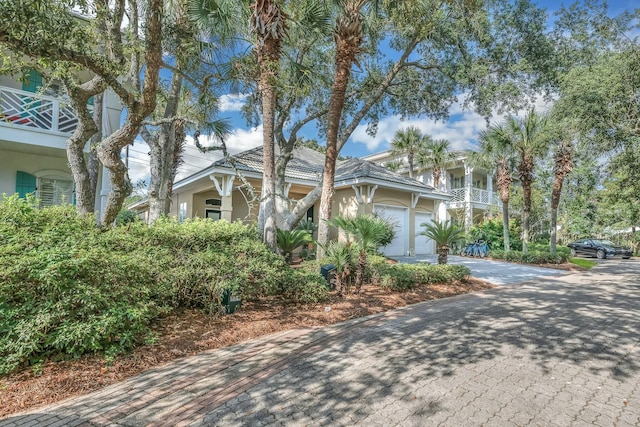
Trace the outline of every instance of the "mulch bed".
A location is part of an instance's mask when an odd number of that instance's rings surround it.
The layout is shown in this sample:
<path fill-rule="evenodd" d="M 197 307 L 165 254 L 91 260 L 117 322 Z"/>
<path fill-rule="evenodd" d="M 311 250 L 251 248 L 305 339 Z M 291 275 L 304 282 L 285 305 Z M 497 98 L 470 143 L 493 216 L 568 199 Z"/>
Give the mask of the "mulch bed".
<path fill-rule="evenodd" d="M 455 284 L 422 286 L 410 291 L 400 293 L 388 291 L 376 286 L 365 285 L 360 294 L 351 294 L 342 299 L 332 294 L 327 303 L 311 305 L 290 304 L 278 299 L 272 299 L 244 303 L 239 311 L 232 315 L 212 318 L 197 310 L 185 310 L 174 313 L 158 321 L 153 327 L 157 338 L 154 344 L 139 347 L 131 353 L 117 357 L 110 365 L 101 357 L 96 355 L 86 356 L 79 359 L 57 362 L 47 362 L 36 369 L 32 368 L 0 378 L 0 417 L 90 392 L 123 380 L 150 368 L 178 358 L 193 355 L 206 350 L 220 348 L 276 332 L 304 327 L 321 326 L 385 311 L 423 301 L 436 299 L 493 288 L 492 284 L 472 278 Z"/>

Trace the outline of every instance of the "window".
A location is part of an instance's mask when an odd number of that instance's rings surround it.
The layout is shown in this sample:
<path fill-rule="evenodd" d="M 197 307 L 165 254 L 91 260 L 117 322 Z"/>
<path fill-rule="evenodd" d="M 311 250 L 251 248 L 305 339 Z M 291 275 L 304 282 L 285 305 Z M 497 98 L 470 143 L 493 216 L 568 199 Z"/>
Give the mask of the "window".
<path fill-rule="evenodd" d="M 308 210 L 306 216 L 307 219 L 313 222 L 314 220 L 314 206 L 311 206 Z"/>
<path fill-rule="evenodd" d="M 205 205 L 210 206 L 221 206 L 221 200 L 219 199 L 206 199 L 205 201 Z"/>
<path fill-rule="evenodd" d="M 181 202 L 179 205 L 178 218 L 179 222 L 183 222 L 187 217 L 187 202 Z"/>
<path fill-rule="evenodd" d="M 205 211 L 205 217 L 212 220 L 216 221 L 221 219 L 221 210 L 207 209 Z"/>
<path fill-rule="evenodd" d="M 38 180 L 39 181 L 37 190 L 37 194 L 41 201 L 42 206 L 51 206 L 65 204 L 71 204 L 75 202 L 74 197 L 74 185 L 72 181 L 43 177 Z"/>

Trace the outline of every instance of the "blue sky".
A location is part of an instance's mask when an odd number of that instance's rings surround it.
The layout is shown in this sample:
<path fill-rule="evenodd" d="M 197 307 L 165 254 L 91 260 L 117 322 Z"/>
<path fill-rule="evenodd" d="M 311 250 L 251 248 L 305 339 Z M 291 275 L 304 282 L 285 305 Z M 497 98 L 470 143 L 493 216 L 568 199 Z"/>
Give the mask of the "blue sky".
<path fill-rule="evenodd" d="M 373 137 L 366 133 L 367 123 L 363 121 L 353 134 L 340 154 L 359 157 L 386 150 L 395 133 L 400 129 L 409 126 L 415 126 L 435 139 L 448 139 L 453 150 L 473 149 L 478 133 L 487 127 L 486 119 L 471 111 L 462 109 L 461 101 L 452 105 L 448 119 L 444 121 L 435 121 L 425 118 L 415 118 L 402 121 L 397 115 L 384 118 L 379 122 L 377 134 Z M 235 153 L 261 145 L 262 141 L 262 127 L 248 127 L 240 113 L 245 97 L 241 94 L 228 94 L 221 97 L 219 118 L 226 119 L 233 129 L 227 140 L 227 146 Z M 178 179 L 208 165 L 220 156 L 217 154 L 203 155 L 197 151 L 189 138 L 185 158 L 184 171 Z M 148 160 L 148 149 L 144 143 L 138 142 L 130 150 L 131 177 L 134 182 L 145 177 L 149 173 L 143 169 Z M 630 10 L 640 6 L 639 0 L 609 0 L 610 15 L 616 15 L 625 10 Z M 561 2 L 549 0 L 539 0 L 538 5 L 546 7 L 549 12 L 549 24 L 551 25 L 554 19 L 553 13 L 563 4 L 568 5 L 573 2 Z M 298 135 L 308 138 L 317 139 L 322 145 L 324 141 L 317 135 L 315 125 L 311 122 Z M 535 104 L 537 108 L 544 109 L 549 107 L 539 98 Z M 495 114 L 491 121 L 501 120 L 501 116 Z"/>

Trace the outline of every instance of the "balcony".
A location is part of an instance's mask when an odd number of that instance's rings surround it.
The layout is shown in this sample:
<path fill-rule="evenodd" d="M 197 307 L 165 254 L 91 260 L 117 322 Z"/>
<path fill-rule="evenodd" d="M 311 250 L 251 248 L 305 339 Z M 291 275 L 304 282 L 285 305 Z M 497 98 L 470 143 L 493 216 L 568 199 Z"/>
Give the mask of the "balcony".
<path fill-rule="evenodd" d="M 490 206 L 497 206 L 501 208 L 502 204 L 497 193 L 488 191 L 489 190 L 474 187 L 470 187 L 469 200 L 467 197 L 467 188 L 458 188 L 449 190 L 449 194 L 453 197 L 447 202 L 447 208 L 454 209 L 464 208 L 467 201 L 468 200 L 473 204 L 479 205 L 483 205 L 487 208 Z"/>
<path fill-rule="evenodd" d="M 71 106 L 62 99 L 6 87 L 0 85 L 0 126 L 8 126 L 16 129 L 33 130 L 66 136 L 71 134 L 76 129 L 78 122 L 75 113 Z"/>

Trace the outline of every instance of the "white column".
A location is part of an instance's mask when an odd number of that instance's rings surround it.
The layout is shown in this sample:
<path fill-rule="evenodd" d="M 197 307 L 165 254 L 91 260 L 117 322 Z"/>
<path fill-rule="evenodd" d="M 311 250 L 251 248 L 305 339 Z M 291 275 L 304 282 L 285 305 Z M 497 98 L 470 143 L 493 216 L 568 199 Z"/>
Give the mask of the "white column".
<path fill-rule="evenodd" d="M 491 174 L 487 174 L 487 185 L 488 197 L 489 205 L 493 205 L 493 199 L 492 201 L 493 195 L 493 175 Z"/>
<path fill-rule="evenodd" d="M 465 228 L 468 229 L 472 224 L 472 205 L 471 201 L 472 183 L 472 176 L 473 168 L 469 164 L 465 162 L 464 164 L 465 174 Z"/>

